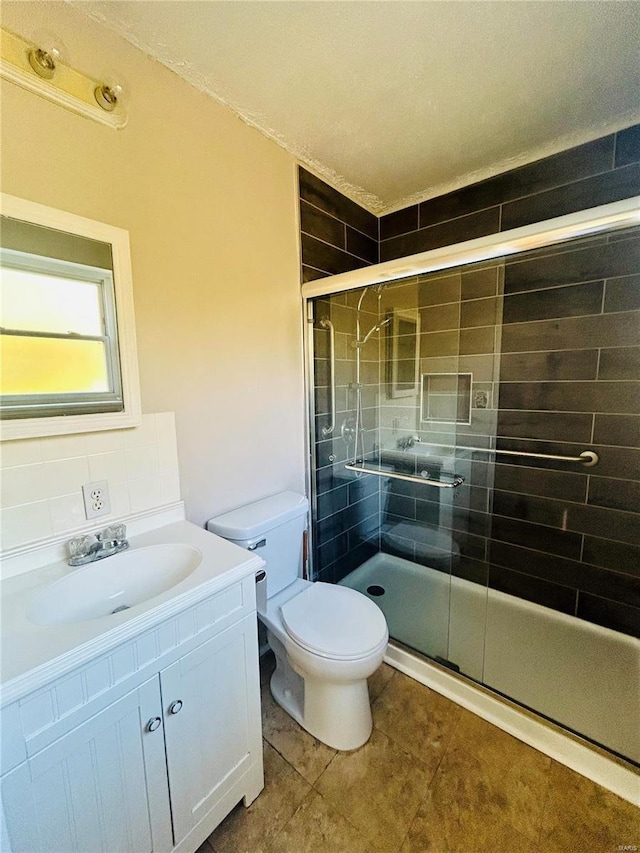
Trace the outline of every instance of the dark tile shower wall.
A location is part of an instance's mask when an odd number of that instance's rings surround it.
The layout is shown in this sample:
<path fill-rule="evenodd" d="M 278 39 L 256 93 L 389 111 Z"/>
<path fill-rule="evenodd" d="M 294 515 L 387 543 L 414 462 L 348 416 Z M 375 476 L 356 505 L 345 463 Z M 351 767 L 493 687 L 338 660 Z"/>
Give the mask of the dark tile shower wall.
<path fill-rule="evenodd" d="M 363 208 L 304 169 L 299 167 L 300 216 L 302 269 L 301 278 L 303 283 L 326 276 L 345 272 L 375 263 L 379 261 L 378 238 L 378 220 L 376 216 Z"/>
<path fill-rule="evenodd" d="M 640 231 L 603 238 L 576 247 L 548 250 L 506 263 L 497 434 L 499 448 L 571 455 L 593 448 L 601 458 L 594 469 L 536 460 L 535 464 L 514 456 L 510 465 L 505 457 L 496 465 L 489 550 L 489 585 L 626 633 L 640 634 L 640 448 L 637 440 L 640 429 Z"/>
<path fill-rule="evenodd" d="M 572 454 L 593 446 L 602 456 L 597 469 L 573 468 L 535 461 L 535 467 L 515 458 L 492 466 L 483 454 L 471 454 L 466 483 L 456 499 L 460 507 L 447 515 L 461 551 L 458 575 L 626 633 L 640 633 L 640 375 L 640 237 L 619 234 L 577 247 L 551 250 L 504 264 L 504 319 L 491 315 L 497 304 L 494 278 L 481 269 L 426 289 L 420 316 L 425 317 L 421 370 L 432 370 L 423 360 L 451 355 L 475 360 L 474 381 L 485 376 L 493 411 L 476 415 L 468 432 L 458 428 L 456 443 L 482 446 L 484 417 L 487 436 L 496 428 L 501 448 Z M 380 218 L 380 261 L 484 235 L 640 194 L 640 125 L 474 185 Z M 349 252 L 347 228 L 356 228 L 352 202 L 301 169 L 303 281 L 373 263 Z M 337 579 L 366 559 L 369 549 L 354 532 L 352 505 L 365 498 L 336 479 L 331 465 L 318 472 L 318 504 L 327 522 L 320 531 L 316 567 L 329 580 Z M 398 482 L 386 502 L 390 520 L 430 522 L 439 515 L 437 497 Z M 499 377 L 490 373 L 497 329 L 502 333 Z M 344 227 L 328 232 L 325 219 L 314 219 L 304 205 L 314 206 Z M 447 322 L 448 303 L 458 302 L 459 332 Z M 371 241 L 375 232 L 368 214 L 357 221 Z M 322 413 L 322 387 L 315 391 Z M 369 426 L 374 429 L 374 411 L 369 412 Z"/>
<path fill-rule="evenodd" d="M 314 304 L 314 342 L 315 465 L 315 491 L 316 509 L 313 534 L 313 566 L 316 579 L 336 583 L 379 550 L 378 534 L 380 523 L 379 484 L 375 478 L 365 477 L 358 479 L 343 467 L 353 456 L 353 443 L 343 439 L 342 425 L 354 426 L 356 400 L 354 386 L 356 375 L 355 365 L 356 309 L 360 292 L 334 295 Z M 378 434 L 378 396 L 380 363 L 377 339 L 372 339 L 361 349 L 362 420 L 366 450 L 373 450 Z M 321 324 L 322 319 L 330 319 L 335 329 L 335 375 L 336 397 L 335 427 L 332 432 L 324 433 L 330 425 L 330 390 L 329 333 Z M 376 304 L 368 299 L 362 304 L 361 319 L 367 329 L 377 322 L 377 314 L 369 310 Z"/>
<path fill-rule="evenodd" d="M 409 207 L 380 218 L 380 262 L 522 226 L 640 194 L 640 124 L 630 128 L 504 173 L 445 195 Z"/>

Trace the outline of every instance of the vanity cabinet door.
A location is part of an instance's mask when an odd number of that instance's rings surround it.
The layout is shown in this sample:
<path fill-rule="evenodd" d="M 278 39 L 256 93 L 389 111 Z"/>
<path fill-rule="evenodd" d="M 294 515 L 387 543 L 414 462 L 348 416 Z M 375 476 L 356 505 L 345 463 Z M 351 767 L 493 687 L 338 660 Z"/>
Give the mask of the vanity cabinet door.
<path fill-rule="evenodd" d="M 159 684 L 156 676 L 30 758 L 2 778 L 2 797 L 8 840 L 12 853 L 116 853 L 172 850 L 172 843 Z"/>
<path fill-rule="evenodd" d="M 247 804 L 258 794 L 262 786 L 262 774 L 260 769 L 260 783 L 251 796 L 238 783 L 248 785 L 242 778 L 262 756 L 257 638 L 256 621 L 253 616 L 241 621 L 183 657 L 160 674 L 165 723 L 165 737 L 175 839 L 178 845 L 205 816 L 216 826 L 243 795 Z"/>

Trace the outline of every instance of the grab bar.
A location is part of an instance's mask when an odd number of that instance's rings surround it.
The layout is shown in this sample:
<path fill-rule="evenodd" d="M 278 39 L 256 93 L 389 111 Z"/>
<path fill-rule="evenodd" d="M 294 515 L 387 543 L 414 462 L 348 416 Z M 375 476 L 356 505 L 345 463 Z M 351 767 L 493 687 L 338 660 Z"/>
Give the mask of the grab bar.
<path fill-rule="evenodd" d="M 331 420 L 329 425 L 322 428 L 322 434 L 325 436 L 333 432 L 335 426 L 336 404 L 335 364 L 335 332 L 333 324 L 330 320 L 324 318 L 320 320 L 320 326 L 329 330 L 330 365 L 331 381 Z"/>
<path fill-rule="evenodd" d="M 451 482 L 445 482 L 429 478 L 429 474 L 427 470 L 422 471 L 420 475 L 407 475 L 389 471 L 382 471 L 378 469 L 352 463 L 348 463 L 344 465 L 346 469 L 374 475 L 384 477 L 412 482 L 418 482 L 425 485 L 430 485 L 439 488 L 445 488 L 449 489 L 456 488 L 464 483 L 464 477 L 456 475 Z"/>
<path fill-rule="evenodd" d="M 594 450 L 587 450 L 583 451 L 577 456 L 561 455 L 532 452 L 465 446 L 455 446 L 423 443 L 428 446 L 463 451 L 483 452 L 489 454 L 499 454 L 516 456 L 520 457 L 537 458 L 555 461 L 582 463 L 586 467 L 593 467 L 599 463 L 599 456 Z M 413 437 L 413 442 L 422 443 L 420 437 Z"/>

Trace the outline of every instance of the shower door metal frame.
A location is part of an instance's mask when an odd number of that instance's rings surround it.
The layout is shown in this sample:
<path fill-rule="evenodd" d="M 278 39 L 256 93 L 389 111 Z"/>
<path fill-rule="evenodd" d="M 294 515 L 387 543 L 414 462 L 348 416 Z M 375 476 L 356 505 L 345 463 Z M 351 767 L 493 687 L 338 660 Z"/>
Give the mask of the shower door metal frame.
<path fill-rule="evenodd" d="M 526 226 L 439 248 L 336 275 L 325 277 L 302 285 L 302 309 L 305 364 L 307 439 L 309 443 L 305 479 L 310 502 L 310 520 L 317 519 L 317 497 L 313 482 L 316 465 L 316 440 L 314 395 L 313 300 L 319 297 L 366 287 L 371 285 L 388 283 L 419 275 L 514 255 L 588 236 L 594 236 L 602 232 L 627 228 L 640 225 L 640 196 L 634 196 L 624 200 L 549 219 Z M 313 532 L 310 524 L 307 553 L 309 577 L 313 577 Z"/>

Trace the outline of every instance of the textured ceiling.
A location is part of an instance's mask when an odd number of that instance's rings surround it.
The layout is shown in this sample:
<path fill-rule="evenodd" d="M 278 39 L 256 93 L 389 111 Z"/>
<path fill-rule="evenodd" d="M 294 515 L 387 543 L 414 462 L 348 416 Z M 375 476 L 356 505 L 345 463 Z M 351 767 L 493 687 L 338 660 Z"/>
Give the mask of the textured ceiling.
<path fill-rule="evenodd" d="M 422 0 L 352 0 L 348 2 L 267 2 L 248 0 L 77 0 L 73 5 L 113 29 L 199 89 L 228 105 L 249 123 L 259 128 L 352 198 L 378 214 L 441 193 L 640 121 L 640 3 L 635 0 L 494 2 Z"/>

